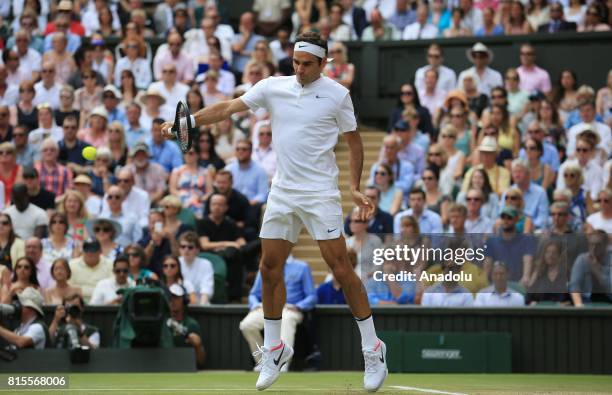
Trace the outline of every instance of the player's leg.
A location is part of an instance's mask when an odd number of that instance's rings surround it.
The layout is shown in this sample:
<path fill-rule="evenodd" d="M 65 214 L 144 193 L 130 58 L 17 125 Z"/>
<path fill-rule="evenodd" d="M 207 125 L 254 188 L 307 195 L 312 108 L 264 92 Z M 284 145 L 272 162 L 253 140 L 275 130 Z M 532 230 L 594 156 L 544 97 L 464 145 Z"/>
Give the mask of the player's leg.
<path fill-rule="evenodd" d="M 376 332 L 366 292 L 363 284 L 353 269 L 349 261 L 344 237 L 340 236 L 339 238 L 326 240 L 317 240 L 323 257 L 341 286 L 348 304 L 355 318 L 360 331 L 365 364 L 364 387 L 367 391 L 377 391 L 382 385 L 388 373 L 386 362 L 386 345 L 377 338 Z"/>

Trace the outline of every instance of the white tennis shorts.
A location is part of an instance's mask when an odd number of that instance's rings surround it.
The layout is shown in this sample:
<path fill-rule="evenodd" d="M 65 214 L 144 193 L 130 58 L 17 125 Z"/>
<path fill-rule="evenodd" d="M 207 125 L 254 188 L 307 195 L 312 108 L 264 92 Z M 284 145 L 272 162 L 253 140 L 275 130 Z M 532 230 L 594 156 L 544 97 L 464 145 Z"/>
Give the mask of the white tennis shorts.
<path fill-rule="evenodd" d="M 272 187 L 267 202 L 260 237 L 266 239 L 281 239 L 296 243 L 303 224 L 314 240 L 327 240 L 339 238 L 342 233 L 343 221 L 340 191 L 318 192 L 305 192 L 285 189 L 277 187 Z"/>

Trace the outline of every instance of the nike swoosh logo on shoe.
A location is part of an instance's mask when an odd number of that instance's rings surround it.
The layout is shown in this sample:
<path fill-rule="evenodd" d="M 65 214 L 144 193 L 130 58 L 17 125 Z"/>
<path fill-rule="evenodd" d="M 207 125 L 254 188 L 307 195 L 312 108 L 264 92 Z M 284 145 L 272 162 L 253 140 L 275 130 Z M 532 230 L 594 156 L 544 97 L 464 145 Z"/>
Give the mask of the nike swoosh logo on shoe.
<path fill-rule="evenodd" d="M 385 361 L 383 351 L 381 346 L 381 355 L 379 359 L 381 363 L 385 363 Z"/>
<path fill-rule="evenodd" d="M 285 344 L 283 344 L 283 347 L 279 356 L 278 359 L 274 359 L 273 361 L 276 366 L 278 366 L 280 362 L 282 356 L 284 352 L 285 346 Z"/>

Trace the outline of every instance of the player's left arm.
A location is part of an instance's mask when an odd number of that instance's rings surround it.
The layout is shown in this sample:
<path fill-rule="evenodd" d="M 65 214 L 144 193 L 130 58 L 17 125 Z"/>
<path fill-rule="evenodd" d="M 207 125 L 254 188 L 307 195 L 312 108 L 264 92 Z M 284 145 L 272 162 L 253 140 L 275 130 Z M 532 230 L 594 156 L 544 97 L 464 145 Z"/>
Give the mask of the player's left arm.
<path fill-rule="evenodd" d="M 363 169 L 363 143 L 358 131 L 354 130 L 354 131 L 343 133 L 349 148 L 350 183 L 350 189 L 352 198 L 356 205 L 360 207 L 361 218 L 366 219 L 370 217 L 374 210 L 373 203 L 364 194 L 360 192 L 360 182 Z"/>

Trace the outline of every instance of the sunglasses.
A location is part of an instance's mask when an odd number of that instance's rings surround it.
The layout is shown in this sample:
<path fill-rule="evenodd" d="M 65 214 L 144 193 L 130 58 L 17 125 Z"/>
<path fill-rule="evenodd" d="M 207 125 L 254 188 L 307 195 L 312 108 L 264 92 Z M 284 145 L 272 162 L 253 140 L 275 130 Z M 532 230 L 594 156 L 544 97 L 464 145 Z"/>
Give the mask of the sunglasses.
<path fill-rule="evenodd" d="M 56 71 L 53 69 L 44 69 L 43 68 L 42 73 L 52 73 Z"/>
<path fill-rule="evenodd" d="M 261 136 L 272 136 L 272 133 L 270 132 L 262 132 L 258 134 Z"/>
<path fill-rule="evenodd" d="M 364 220 L 358 219 L 354 219 L 350 221 L 353 223 L 366 223 L 366 221 Z"/>
<path fill-rule="evenodd" d="M 10 222 L 7 220 L 2 220 L 1 222 L 0 220 L 0 225 L 10 225 Z"/>
<path fill-rule="evenodd" d="M 33 93 L 34 91 L 34 89 L 19 89 L 19 93 Z"/>
<path fill-rule="evenodd" d="M 531 151 L 536 151 L 538 150 L 537 146 L 526 146 L 526 150 Z"/>
<path fill-rule="evenodd" d="M 514 218 L 511 216 L 506 214 L 503 214 L 499 217 L 501 217 L 501 219 L 507 220 L 511 220 Z"/>
<path fill-rule="evenodd" d="M 519 79 L 518 76 L 506 76 L 505 78 L 508 80 L 517 80 Z"/>
<path fill-rule="evenodd" d="M 168 74 L 174 73 L 177 71 L 173 70 L 163 70 L 163 72 L 161 73 Z"/>
<path fill-rule="evenodd" d="M 114 273 L 117 274 L 127 274 L 129 272 L 128 269 L 114 269 Z"/>
<path fill-rule="evenodd" d="M 182 249 L 192 250 L 196 247 L 192 245 L 187 245 L 181 244 L 180 247 L 180 249 Z"/>
<path fill-rule="evenodd" d="M 120 200 L 123 198 L 119 195 L 108 195 L 107 198 L 109 200 Z"/>
<path fill-rule="evenodd" d="M 422 177 L 422 180 L 425 181 L 431 181 L 435 180 L 435 178 L 430 176 L 428 177 Z"/>
<path fill-rule="evenodd" d="M 389 174 L 386 172 L 381 171 L 377 171 L 376 170 L 375 175 L 386 176 Z"/>
<path fill-rule="evenodd" d="M 9 114 L 5 112 L 1 112 L 3 113 L 0 113 L 0 117 L 5 117 L 9 115 Z"/>
<path fill-rule="evenodd" d="M 441 136 L 442 138 L 455 139 L 455 136 L 450 134 L 441 134 Z"/>
<path fill-rule="evenodd" d="M 237 146 L 236 151 L 248 151 L 251 149 L 244 147 L 238 147 Z"/>
<path fill-rule="evenodd" d="M 176 268 L 177 266 L 177 264 L 163 264 L 163 268 L 165 269 L 166 268 Z"/>
<path fill-rule="evenodd" d="M 602 203 L 606 203 L 606 204 L 610 202 L 610 199 L 606 198 L 602 198 L 604 199 L 598 199 L 597 202 Z"/>
<path fill-rule="evenodd" d="M 93 229 L 95 233 L 102 232 L 106 233 L 110 233 L 113 229 L 110 227 L 94 227 L 94 229 Z"/>
<path fill-rule="evenodd" d="M 481 198 L 477 197 L 467 197 L 466 200 L 468 202 L 472 201 L 475 202 L 481 201 Z"/>
<path fill-rule="evenodd" d="M 412 96 L 413 94 L 413 92 L 411 91 L 402 91 L 401 94 L 403 96 Z"/>
<path fill-rule="evenodd" d="M 431 152 L 427 155 L 432 156 L 439 156 L 442 154 L 438 152 Z"/>
<path fill-rule="evenodd" d="M 0 151 L 0 156 L 7 155 L 11 155 L 14 153 L 10 151 Z"/>
<path fill-rule="evenodd" d="M 511 195 L 509 195 L 505 197 L 505 200 L 518 200 L 520 199 L 519 196 Z"/>

